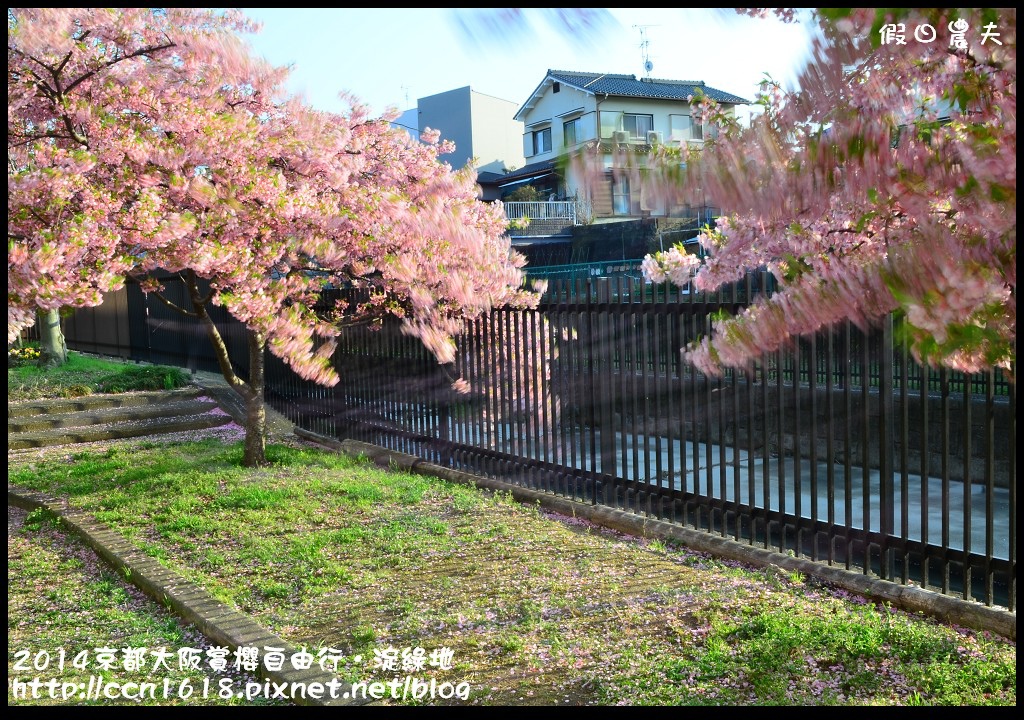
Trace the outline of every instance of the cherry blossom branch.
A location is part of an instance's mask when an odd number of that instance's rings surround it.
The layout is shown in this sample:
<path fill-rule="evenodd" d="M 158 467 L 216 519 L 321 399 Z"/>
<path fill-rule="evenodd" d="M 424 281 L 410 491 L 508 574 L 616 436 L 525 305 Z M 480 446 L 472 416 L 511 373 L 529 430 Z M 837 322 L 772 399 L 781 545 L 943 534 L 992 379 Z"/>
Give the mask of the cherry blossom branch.
<path fill-rule="evenodd" d="M 137 51 L 116 57 L 96 68 L 80 76 L 63 90 L 63 95 L 72 91 L 82 83 L 104 70 L 117 64 L 134 58 L 152 55 L 160 51 L 175 47 L 178 45 L 168 40 L 163 44 L 141 48 Z"/>

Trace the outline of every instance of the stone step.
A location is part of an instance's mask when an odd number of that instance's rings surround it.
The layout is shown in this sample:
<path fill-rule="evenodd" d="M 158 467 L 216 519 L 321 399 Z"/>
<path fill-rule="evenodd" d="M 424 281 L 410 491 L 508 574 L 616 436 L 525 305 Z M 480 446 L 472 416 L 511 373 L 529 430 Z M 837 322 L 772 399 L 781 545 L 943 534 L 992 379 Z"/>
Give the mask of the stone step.
<path fill-rule="evenodd" d="M 8 405 L 8 418 L 23 417 L 45 414 L 56 414 L 98 410 L 106 408 L 132 407 L 159 404 L 200 397 L 204 392 L 195 386 L 169 391 L 147 391 L 116 394 L 99 394 L 70 399 L 63 398 L 12 403 Z"/>
<path fill-rule="evenodd" d="M 180 399 L 169 397 L 165 403 L 154 402 L 143 405 L 112 407 L 71 412 L 51 413 L 22 417 L 8 418 L 8 434 L 63 428 L 76 428 L 127 421 L 139 421 L 162 417 L 169 418 L 206 413 L 218 406 L 213 400 L 195 397 Z"/>
<path fill-rule="evenodd" d="M 49 431 L 39 431 L 9 434 L 8 447 L 12 450 L 120 439 L 203 429 L 221 426 L 231 422 L 231 417 L 225 414 L 214 414 L 206 412 L 169 418 L 161 417 L 74 428 L 56 428 Z"/>

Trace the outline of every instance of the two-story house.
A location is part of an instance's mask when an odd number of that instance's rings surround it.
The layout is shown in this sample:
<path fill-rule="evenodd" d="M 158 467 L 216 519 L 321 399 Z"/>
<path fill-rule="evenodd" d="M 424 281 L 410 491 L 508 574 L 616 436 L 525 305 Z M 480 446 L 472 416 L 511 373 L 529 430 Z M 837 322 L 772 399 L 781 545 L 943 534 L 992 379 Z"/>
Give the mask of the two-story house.
<path fill-rule="evenodd" d="M 527 181 L 562 199 L 577 199 L 587 203 L 593 218 L 673 217 L 690 209 L 667 207 L 655 201 L 646 201 L 640 189 L 631 186 L 627 176 L 612 173 L 612 150 L 627 147 L 643 155 L 658 143 L 703 143 L 703 129 L 691 111 L 691 99 L 702 94 L 716 101 L 729 113 L 750 101 L 709 86 L 700 81 L 668 80 L 627 75 L 549 70 L 547 75 L 513 117 L 524 124 L 523 149 L 526 165 L 500 179 L 498 185 L 503 191 Z M 585 147 L 602 153 L 608 170 L 604 181 L 595 186 L 573 176 L 572 168 L 561 169 L 556 161 L 559 157 L 579 151 Z"/>

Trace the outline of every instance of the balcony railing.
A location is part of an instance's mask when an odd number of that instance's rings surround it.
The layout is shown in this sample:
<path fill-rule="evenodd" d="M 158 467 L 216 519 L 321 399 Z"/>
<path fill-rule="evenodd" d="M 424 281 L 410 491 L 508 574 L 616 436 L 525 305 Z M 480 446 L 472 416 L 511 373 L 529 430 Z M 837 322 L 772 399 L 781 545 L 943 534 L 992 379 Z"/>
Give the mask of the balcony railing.
<path fill-rule="evenodd" d="M 580 206 L 580 203 L 574 200 L 564 201 L 523 202 L 516 201 L 504 203 L 504 208 L 507 219 L 514 222 L 526 219 L 531 220 L 551 220 L 564 221 L 564 225 L 585 225 Z"/>

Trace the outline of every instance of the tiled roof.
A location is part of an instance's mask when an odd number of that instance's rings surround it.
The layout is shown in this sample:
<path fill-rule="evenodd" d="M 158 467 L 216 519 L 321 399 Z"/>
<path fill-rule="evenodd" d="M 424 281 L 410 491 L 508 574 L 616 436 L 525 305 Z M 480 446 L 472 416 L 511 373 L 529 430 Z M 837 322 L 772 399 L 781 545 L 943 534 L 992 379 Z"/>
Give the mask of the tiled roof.
<path fill-rule="evenodd" d="M 477 182 L 483 184 L 489 184 L 494 183 L 505 178 L 507 174 L 488 171 L 481 171 L 477 173 Z"/>
<path fill-rule="evenodd" d="M 676 100 L 684 100 L 701 92 L 711 99 L 721 103 L 748 104 L 750 101 L 706 85 L 703 81 L 673 80 L 650 78 L 638 78 L 634 75 L 608 74 L 553 70 L 548 69 L 548 77 L 556 81 L 596 94 L 623 97 Z"/>

